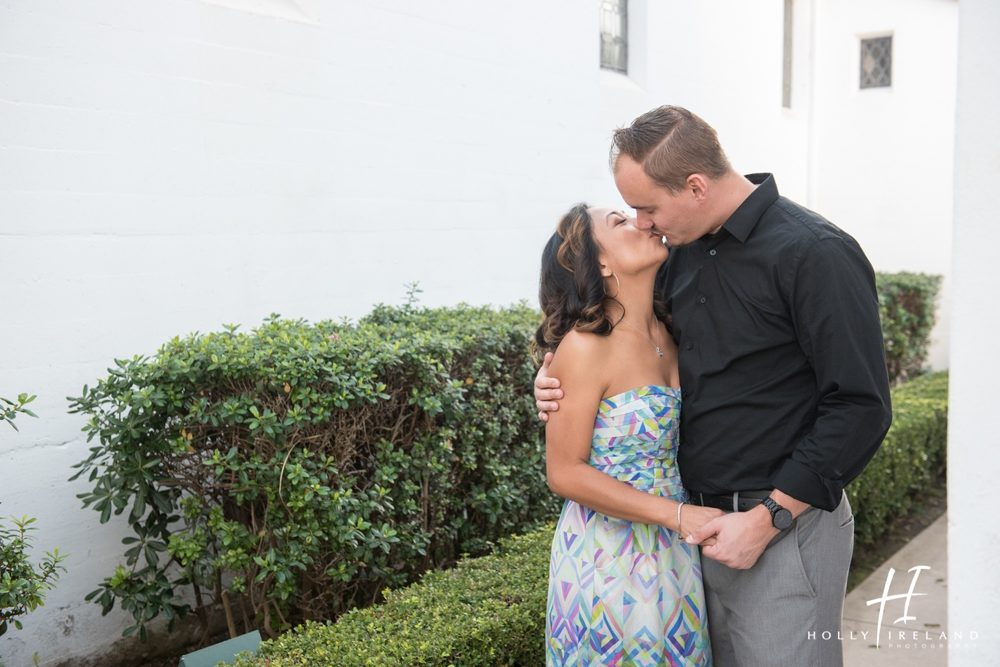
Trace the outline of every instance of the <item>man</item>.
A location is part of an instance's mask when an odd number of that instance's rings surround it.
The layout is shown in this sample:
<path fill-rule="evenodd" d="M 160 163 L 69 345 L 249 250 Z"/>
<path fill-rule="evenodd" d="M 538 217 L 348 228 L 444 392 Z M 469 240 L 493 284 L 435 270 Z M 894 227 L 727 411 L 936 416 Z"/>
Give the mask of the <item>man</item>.
<path fill-rule="evenodd" d="M 879 446 L 891 422 L 891 405 L 873 269 L 855 239 L 823 218 L 779 195 L 771 174 L 740 175 L 732 169 L 711 126 L 687 109 L 667 105 L 646 113 L 613 135 L 612 162 L 615 182 L 625 202 L 637 212 L 637 226 L 662 235 L 672 252 L 657 281 L 657 290 L 670 308 L 672 333 L 678 345 L 683 406 L 678 463 L 692 502 L 728 512 L 686 538 L 700 546 L 715 666 L 817 667 L 842 664 L 841 640 L 837 639 L 853 546 L 853 513 L 842 488 L 859 474 Z M 547 377 L 547 361 L 536 379 L 535 396 L 543 421 L 562 395 L 557 378 Z"/>

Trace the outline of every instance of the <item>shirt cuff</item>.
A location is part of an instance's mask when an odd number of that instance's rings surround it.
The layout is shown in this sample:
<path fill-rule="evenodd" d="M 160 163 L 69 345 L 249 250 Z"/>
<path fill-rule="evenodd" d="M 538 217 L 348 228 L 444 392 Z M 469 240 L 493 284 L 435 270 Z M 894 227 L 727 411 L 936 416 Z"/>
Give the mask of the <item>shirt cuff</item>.
<path fill-rule="evenodd" d="M 772 483 L 775 488 L 798 500 L 827 511 L 832 511 L 838 507 L 843 493 L 843 484 L 836 480 L 832 480 L 822 477 L 810 468 L 799 462 L 790 458 L 785 460 L 781 467 L 772 479 Z"/>

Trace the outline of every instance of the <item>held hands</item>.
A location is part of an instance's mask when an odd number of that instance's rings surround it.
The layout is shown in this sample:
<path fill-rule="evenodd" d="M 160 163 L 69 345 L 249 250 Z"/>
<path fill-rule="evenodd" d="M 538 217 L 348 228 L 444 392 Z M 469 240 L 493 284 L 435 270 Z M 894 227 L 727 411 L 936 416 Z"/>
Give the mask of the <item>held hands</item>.
<path fill-rule="evenodd" d="M 534 387 L 534 394 L 539 418 L 543 423 L 548 421 L 548 412 L 557 411 L 559 406 L 558 401 L 564 397 L 561 389 L 559 380 L 548 376 L 548 370 L 554 355 L 550 352 L 545 354 L 543 363 L 536 376 Z"/>
<path fill-rule="evenodd" d="M 697 544 L 702 546 L 702 554 L 734 569 L 749 569 L 755 564 L 769 543 L 780 531 L 772 525 L 769 511 L 761 505 L 745 512 L 734 512 L 712 519 L 690 534 L 686 540 L 689 544 Z M 709 542 L 714 539 L 714 543 Z"/>
<path fill-rule="evenodd" d="M 724 515 L 723 511 L 716 508 L 706 507 L 685 503 L 681 509 L 681 521 L 677 532 L 680 534 L 681 538 L 685 538 L 700 530 L 708 523 Z M 716 544 L 716 539 L 713 535 L 705 539 L 700 545 L 705 546 Z"/>

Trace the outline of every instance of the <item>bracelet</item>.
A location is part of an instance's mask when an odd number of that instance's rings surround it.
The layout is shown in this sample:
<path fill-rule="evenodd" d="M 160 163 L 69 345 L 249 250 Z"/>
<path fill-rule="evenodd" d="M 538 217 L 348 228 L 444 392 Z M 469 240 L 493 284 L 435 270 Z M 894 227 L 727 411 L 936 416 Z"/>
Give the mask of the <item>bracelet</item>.
<path fill-rule="evenodd" d="M 677 507 L 677 526 L 678 524 L 677 532 L 679 536 L 683 537 L 681 526 L 681 510 L 683 506 L 687 502 L 680 502 Z"/>

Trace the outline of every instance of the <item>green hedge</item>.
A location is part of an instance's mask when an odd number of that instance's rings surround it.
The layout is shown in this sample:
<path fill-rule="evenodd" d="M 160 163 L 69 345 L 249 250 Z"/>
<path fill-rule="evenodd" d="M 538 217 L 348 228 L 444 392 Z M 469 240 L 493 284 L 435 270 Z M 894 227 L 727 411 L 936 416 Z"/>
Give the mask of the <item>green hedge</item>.
<path fill-rule="evenodd" d="M 429 572 L 420 583 L 387 594 L 384 604 L 351 611 L 332 624 L 309 623 L 272 641 L 263 643 L 258 657 L 243 656 L 234 664 L 240 667 L 326 667 L 408 667 L 418 665 L 476 667 L 545 665 L 544 638 L 548 566 L 554 525 L 547 525 L 535 531 L 503 540 L 496 554 L 463 560 L 452 570 Z"/>
<path fill-rule="evenodd" d="M 560 502 L 548 490 L 544 474 L 544 444 L 529 389 L 535 372 L 527 344 L 539 315 L 528 307 L 427 309 L 379 307 L 358 323 L 288 321 L 274 316 L 248 334 L 235 329 L 172 339 L 152 357 L 118 360 L 108 376 L 73 400 L 73 411 L 88 415 L 87 436 L 99 440 L 77 474 L 89 473 L 93 489 L 80 497 L 106 520 L 125 512 L 134 534 L 124 540 L 122 563 L 91 595 L 108 612 L 117 601 L 136 619 L 127 632 L 145 633 L 145 623 L 161 614 L 171 621 L 191 610 L 185 599 L 193 598 L 202 621 L 213 603 L 223 604 L 233 631 L 256 626 L 273 633 L 305 619 L 328 618 L 379 599 L 383 588 L 403 586 L 428 568 L 450 565 L 463 553 L 485 554 L 498 538 L 526 530 L 556 516 Z"/>
<path fill-rule="evenodd" d="M 898 383 L 921 372 L 926 358 L 931 330 L 935 323 L 936 301 L 941 281 L 941 276 L 913 273 L 877 273 L 877 280 L 881 319 L 889 377 L 893 383 Z"/>
<path fill-rule="evenodd" d="M 109 375 L 71 399 L 71 411 L 87 415 L 87 440 L 98 440 L 77 475 L 89 474 L 92 489 L 79 497 L 105 521 L 125 513 L 134 534 L 124 540 L 122 564 L 89 595 L 107 614 L 117 602 L 136 619 L 126 633 L 145 633 L 145 623 L 162 614 L 171 622 L 192 610 L 191 598 L 207 633 L 207 609 L 221 602 L 234 633 L 239 623 L 272 633 L 304 619 L 323 619 L 378 600 L 382 588 L 402 586 L 427 569 L 452 564 L 461 553 L 484 554 L 497 538 L 524 530 L 555 515 L 559 501 L 548 491 L 544 477 L 544 444 L 529 392 L 534 370 L 527 345 L 538 322 L 538 312 L 528 307 L 427 309 L 379 307 L 358 323 L 289 321 L 273 316 L 247 334 L 227 325 L 224 331 L 171 339 L 154 356 L 117 360 Z M 911 274 L 879 274 L 879 287 L 890 374 L 901 378 L 923 365 L 938 278 Z"/>
<path fill-rule="evenodd" d="M 421 582 L 388 594 L 384 604 L 348 613 L 332 624 L 311 623 L 264 644 L 258 657 L 243 656 L 236 664 L 240 667 L 385 666 L 433 665 L 437 666 L 544 665 L 544 637 L 549 555 L 554 526 L 548 526 L 503 542 L 499 554 L 462 561 L 454 570 L 428 573 Z M 894 422 L 882 447 L 861 476 L 847 488 L 856 512 L 856 550 L 872 543 L 909 507 L 910 499 L 942 471 L 945 451 L 947 400 L 947 373 L 939 373 L 918 378 L 893 390 Z"/>
<path fill-rule="evenodd" d="M 886 532 L 892 521 L 906 513 L 911 505 L 914 494 L 925 488 L 942 474 L 945 468 L 947 441 L 948 373 L 940 372 L 917 377 L 893 389 L 893 423 L 882 445 L 860 476 L 849 485 L 846 490 L 856 516 L 856 550 L 874 543 Z"/>

